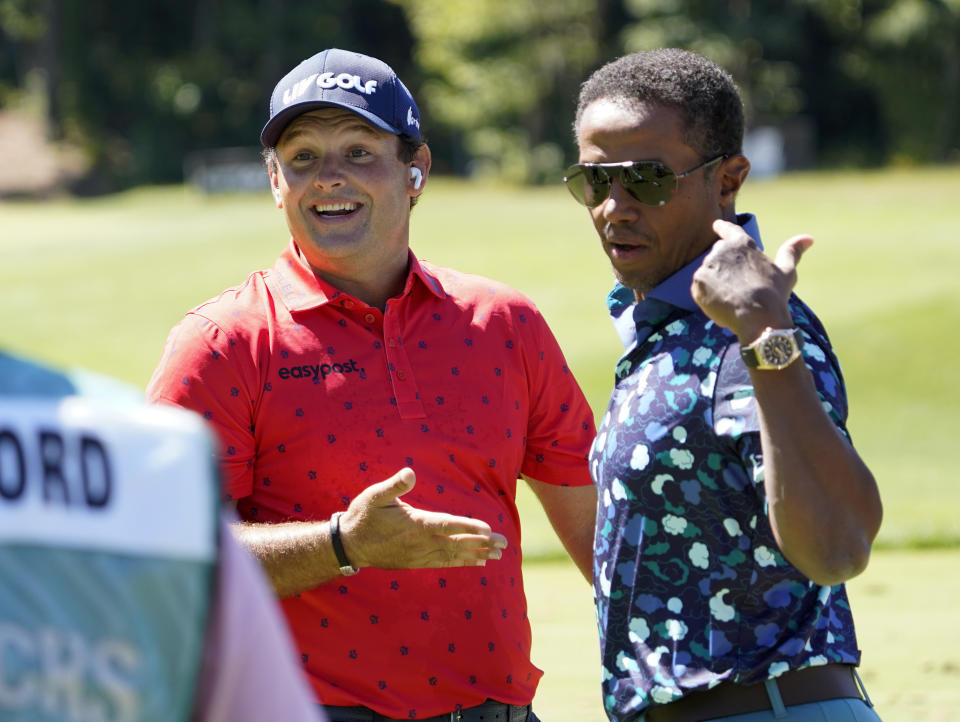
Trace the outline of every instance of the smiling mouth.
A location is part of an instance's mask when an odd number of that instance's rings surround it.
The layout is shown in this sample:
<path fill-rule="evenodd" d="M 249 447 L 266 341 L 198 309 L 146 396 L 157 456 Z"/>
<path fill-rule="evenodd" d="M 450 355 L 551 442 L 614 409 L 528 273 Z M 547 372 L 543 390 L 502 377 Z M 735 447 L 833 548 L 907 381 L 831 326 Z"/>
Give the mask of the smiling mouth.
<path fill-rule="evenodd" d="M 322 217 L 337 217 L 349 215 L 361 207 L 359 203 L 345 202 L 338 202 L 334 203 L 316 204 L 313 209 L 315 213 Z"/>

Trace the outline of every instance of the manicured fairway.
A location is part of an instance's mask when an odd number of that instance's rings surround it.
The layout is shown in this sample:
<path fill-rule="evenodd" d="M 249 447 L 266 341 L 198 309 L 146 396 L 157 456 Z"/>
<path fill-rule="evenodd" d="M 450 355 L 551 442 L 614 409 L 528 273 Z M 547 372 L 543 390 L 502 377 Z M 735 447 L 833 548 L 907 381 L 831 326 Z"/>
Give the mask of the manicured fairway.
<path fill-rule="evenodd" d="M 883 722 L 955 722 L 960 704 L 960 631 L 955 600 L 960 597 L 960 550 L 929 550 L 925 551 L 885 551 L 875 554 L 867 571 L 848 586 L 863 658 L 860 673 Z M 598 647 L 590 591 L 584 579 L 570 564 L 560 563 L 529 564 L 524 571 L 531 622 L 534 630 L 534 661 L 545 671 L 534 706 L 544 722 L 584 722 L 606 719 L 601 706 Z"/>
<path fill-rule="evenodd" d="M 960 497 L 954 450 L 960 422 L 958 269 L 960 265 L 956 204 L 960 191 L 960 168 L 798 174 L 746 184 L 737 208 L 757 213 L 768 251 L 794 233 L 810 232 L 817 241 L 800 263 L 798 292 L 824 320 L 843 364 L 852 409 L 849 424 L 855 442 L 878 478 L 885 505 L 884 523 L 870 569 L 850 587 L 865 656 L 864 676 L 886 722 L 960 719 L 960 622 L 955 603 L 960 596 Z M 206 197 L 187 188 L 147 188 L 98 200 L 0 204 L 0 346 L 63 365 L 83 366 L 144 387 L 158 358 L 168 330 L 186 310 L 272 262 L 287 241 L 282 221 L 268 194 Z M 480 186 L 433 178 L 412 218 L 413 247 L 421 258 L 505 280 L 531 296 L 550 322 L 597 416 L 604 411 L 619 347 L 604 311 L 612 276 L 585 213 L 561 187 L 525 189 Z M 547 672 L 538 703 L 544 722 L 600 720 L 597 651 L 589 588 L 563 555 L 531 493 L 520 494 L 536 660 Z"/>

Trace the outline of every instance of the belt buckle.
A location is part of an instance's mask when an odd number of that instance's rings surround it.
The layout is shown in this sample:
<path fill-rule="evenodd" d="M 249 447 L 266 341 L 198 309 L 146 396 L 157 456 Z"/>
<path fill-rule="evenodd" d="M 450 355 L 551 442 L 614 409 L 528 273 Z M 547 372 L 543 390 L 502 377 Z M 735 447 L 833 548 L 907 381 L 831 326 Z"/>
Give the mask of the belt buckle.
<path fill-rule="evenodd" d="M 507 717 L 510 722 L 526 722 L 529 716 L 530 706 L 521 706 L 507 705 L 508 713 Z"/>

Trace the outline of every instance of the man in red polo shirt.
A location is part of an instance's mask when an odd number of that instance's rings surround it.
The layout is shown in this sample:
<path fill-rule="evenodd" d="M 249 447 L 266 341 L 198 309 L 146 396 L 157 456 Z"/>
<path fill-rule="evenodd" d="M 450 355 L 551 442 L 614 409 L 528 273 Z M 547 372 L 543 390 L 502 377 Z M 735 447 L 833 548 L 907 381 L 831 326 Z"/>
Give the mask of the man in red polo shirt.
<path fill-rule="evenodd" d="M 388 66 L 373 58 L 332 48 L 305 60 L 277 83 L 261 138 L 275 200 L 293 237 L 275 264 L 192 311 L 174 328 L 147 392 L 154 401 L 185 406 L 202 414 L 219 433 L 225 495 L 235 502 L 242 519 L 237 536 L 257 555 L 274 585 L 294 634 L 309 679 L 332 721 L 392 719 L 537 720 L 530 707 L 541 673 L 530 661 L 531 636 L 521 575 L 520 522 L 514 498 L 518 476 L 527 479 L 578 568 L 590 579 L 596 498 L 585 460 L 594 432 L 592 414 L 553 336 L 530 299 L 497 282 L 420 262 L 409 249 L 409 215 L 429 176 L 431 152 L 420 136 L 420 115 L 411 94 Z"/>

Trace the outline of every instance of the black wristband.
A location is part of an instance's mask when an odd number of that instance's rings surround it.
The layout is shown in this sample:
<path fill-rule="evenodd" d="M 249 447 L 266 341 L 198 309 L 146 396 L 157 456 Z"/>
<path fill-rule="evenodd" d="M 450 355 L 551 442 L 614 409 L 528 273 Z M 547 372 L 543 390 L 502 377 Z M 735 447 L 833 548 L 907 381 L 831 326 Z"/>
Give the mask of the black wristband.
<path fill-rule="evenodd" d="M 339 518 L 342 512 L 335 512 L 330 519 L 330 537 L 341 574 L 348 576 L 358 573 L 358 569 L 352 566 L 348 560 L 343 547 L 339 527 Z"/>

